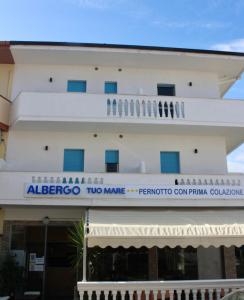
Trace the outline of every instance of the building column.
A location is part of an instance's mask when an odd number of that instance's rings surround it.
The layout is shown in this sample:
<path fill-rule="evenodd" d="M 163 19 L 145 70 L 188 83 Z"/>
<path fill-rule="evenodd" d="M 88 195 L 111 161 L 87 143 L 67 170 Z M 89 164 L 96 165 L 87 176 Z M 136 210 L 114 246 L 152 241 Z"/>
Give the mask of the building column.
<path fill-rule="evenodd" d="M 206 248 L 200 246 L 200 247 L 197 248 L 198 266 L 198 278 L 204 280 L 204 279 L 208 280 L 213 279 L 222 279 L 223 277 L 223 266 L 221 248 L 210 247 Z"/>
<path fill-rule="evenodd" d="M 223 247 L 223 254 L 225 277 L 227 279 L 233 279 L 237 278 L 236 266 L 235 249 L 235 248 L 236 247 L 232 246 L 228 248 L 227 247 Z"/>
<path fill-rule="evenodd" d="M 148 256 L 148 261 L 149 267 L 148 265 L 149 275 L 149 280 L 158 280 L 158 251 L 157 247 L 153 247 L 149 249 Z"/>
<path fill-rule="evenodd" d="M 0 262 L 6 256 L 10 249 L 9 250 L 10 242 L 10 235 L 11 227 L 10 222 L 4 221 L 3 226 L 3 233 L 0 237 Z"/>

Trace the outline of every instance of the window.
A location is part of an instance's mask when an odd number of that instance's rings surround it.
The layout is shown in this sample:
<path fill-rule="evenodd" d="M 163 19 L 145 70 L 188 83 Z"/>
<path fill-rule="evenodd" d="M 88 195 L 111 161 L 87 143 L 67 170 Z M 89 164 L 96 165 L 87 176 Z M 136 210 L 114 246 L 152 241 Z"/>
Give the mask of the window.
<path fill-rule="evenodd" d="M 86 91 L 86 81 L 82 80 L 68 80 L 67 87 L 67 91 L 70 92 L 81 92 L 85 93 Z"/>
<path fill-rule="evenodd" d="M 105 88 L 104 86 L 105 90 L 104 89 L 105 93 L 110 94 L 117 94 L 117 82 L 105 82 Z"/>
<path fill-rule="evenodd" d="M 24 250 L 25 248 L 25 226 L 21 225 L 12 225 L 11 230 L 11 250 Z"/>
<path fill-rule="evenodd" d="M 235 262 L 236 268 L 237 278 L 243 278 L 244 276 L 244 246 L 240 246 L 242 247 L 235 247 Z"/>
<path fill-rule="evenodd" d="M 119 170 L 119 151 L 117 150 L 106 150 L 105 155 L 106 172 L 118 172 Z"/>
<path fill-rule="evenodd" d="M 174 248 L 165 247 L 165 248 L 158 249 L 158 276 L 160 280 L 198 280 L 198 270 L 197 253 L 197 249 L 191 247 L 183 248 L 178 247 Z"/>
<path fill-rule="evenodd" d="M 84 150 L 78 149 L 65 149 L 64 152 L 64 158 L 63 171 L 78 172 L 83 172 L 84 170 Z"/>
<path fill-rule="evenodd" d="M 160 152 L 161 168 L 161 173 L 180 173 L 180 165 L 179 152 Z"/>
<path fill-rule="evenodd" d="M 122 247 L 115 248 L 107 247 L 100 251 L 99 247 L 94 247 L 92 250 L 95 255 L 92 255 L 90 264 L 94 272 L 89 272 L 88 276 L 88 280 L 93 281 L 131 281 L 148 280 L 148 249 L 144 247 L 136 249 L 132 247 L 126 249 Z M 88 251 L 91 249 L 89 247 Z"/>
<path fill-rule="evenodd" d="M 167 96 L 175 96 L 175 85 L 173 84 L 159 84 L 158 83 L 157 88 L 158 95 Z"/>

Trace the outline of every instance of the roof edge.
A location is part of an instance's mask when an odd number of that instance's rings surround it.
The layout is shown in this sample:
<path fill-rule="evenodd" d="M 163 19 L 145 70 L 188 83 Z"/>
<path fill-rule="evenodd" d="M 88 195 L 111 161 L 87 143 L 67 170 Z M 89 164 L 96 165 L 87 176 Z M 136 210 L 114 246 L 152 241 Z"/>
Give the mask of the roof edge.
<path fill-rule="evenodd" d="M 213 50 L 201 49 L 181 48 L 171 47 L 151 46 L 137 45 L 115 44 L 89 43 L 67 42 L 61 42 L 41 41 L 10 41 L 9 44 L 15 46 L 15 45 L 32 46 L 55 46 L 78 47 L 87 47 L 102 48 L 119 49 L 144 50 L 157 51 L 180 52 L 184 53 L 203 54 L 233 56 L 244 57 L 244 52 L 235 52 L 227 51 Z"/>

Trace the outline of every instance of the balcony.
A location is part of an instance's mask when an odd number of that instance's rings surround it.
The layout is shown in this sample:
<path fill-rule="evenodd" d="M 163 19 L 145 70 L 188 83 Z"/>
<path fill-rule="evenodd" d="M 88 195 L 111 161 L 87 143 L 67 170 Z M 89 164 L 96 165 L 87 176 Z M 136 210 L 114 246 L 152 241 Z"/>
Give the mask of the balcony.
<path fill-rule="evenodd" d="M 9 120 L 10 108 L 11 102 L 6 98 L 1 95 L 0 96 L 0 130 L 3 129 L 1 130 L 7 131 L 9 126 Z"/>
<path fill-rule="evenodd" d="M 30 172 L 0 172 L 0 205 L 37 205 L 60 206 L 87 206 L 91 207 L 95 206 L 142 207 L 238 207 L 244 207 L 244 175 L 209 175 L 157 174 L 95 173 L 52 173 Z M 36 189 L 44 186 L 79 186 L 82 191 L 78 196 L 70 195 L 46 195 L 40 193 L 27 195 L 25 191 L 28 185 L 34 185 Z M 99 194 L 99 190 L 105 189 L 113 192 L 105 194 Z M 158 191 L 166 192 L 172 190 L 178 193 L 169 194 L 171 193 L 157 194 Z M 227 194 L 215 194 L 219 190 L 225 190 Z M 198 192 L 204 190 L 211 193 L 207 195 Z M 116 192 L 123 189 L 127 190 L 126 194 Z M 231 194 L 231 191 L 237 191 L 237 194 Z M 139 190 L 142 194 L 137 194 Z M 156 191 L 154 195 L 152 191 Z"/>
<path fill-rule="evenodd" d="M 165 134 L 172 134 L 187 135 L 191 134 L 202 135 L 222 135 L 226 137 L 228 151 L 232 150 L 244 140 L 244 101 L 216 99 L 186 98 L 154 96 L 117 95 L 92 94 L 21 92 L 13 103 L 11 122 L 12 125 L 19 128 L 37 128 L 42 129 L 77 130 L 94 131 L 105 130 L 109 132 L 150 133 L 162 133 L 162 127 Z"/>

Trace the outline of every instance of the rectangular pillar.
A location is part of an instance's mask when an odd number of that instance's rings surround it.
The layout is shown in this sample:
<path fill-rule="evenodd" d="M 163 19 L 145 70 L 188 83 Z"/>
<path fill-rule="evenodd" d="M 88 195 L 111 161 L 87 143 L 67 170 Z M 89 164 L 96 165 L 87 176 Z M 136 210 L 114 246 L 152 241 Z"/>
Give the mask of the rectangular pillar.
<path fill-rule="evenodd" d="M 222 263 L 221 250 L 220 248 L 210 247 L 208 248 L 200 247 L 197 249 L 198 265 L 198 279 L 222 279 L 223 277 L 223 268 Z"/>
<path fill-rule="evenodd" d="M 149 275 L 149 280 L 158 280 L 158 251 L 157 247 L 153 247 L 149 249 L 148 256 L 148 261 L 149 267 L 148 265 Z"/>
<path fill-rule="evenodd" d="M 4 220 L 4 211 L 1 207 L 0 209 L 0 236 L 4 235 L 3 234 L 3 230 Z"/>
<path fill-rule="evenodd" d="M 5 221 L 3 223 L 3 233 L 0 237 L 0 260 L 4 258 L 7 253 L 8 253 L 10 249 L 9 250 L 10 244 L 10 238 L 11 226 L 9 222 Z"/>
<path fill-rule="evenodd" d="M 228 248 L 227 247 L 223 247 L 224 266 L 225 274 L 225 278 L 228 279 L 233 279 L 237 278 L 236 263 L 235 252 L 235 248 L 236 247 L 232 246 Z"/>

